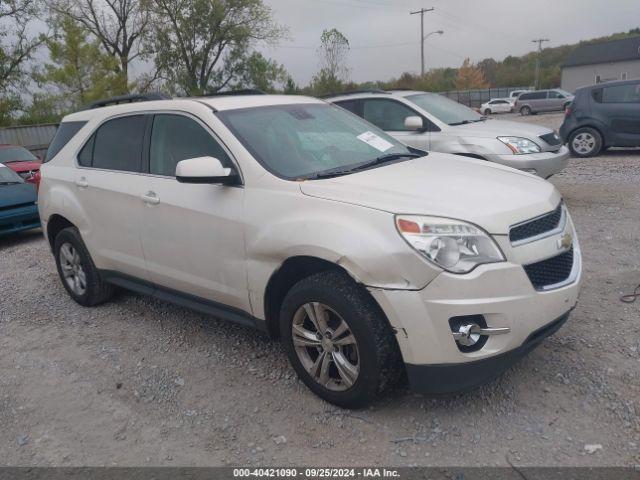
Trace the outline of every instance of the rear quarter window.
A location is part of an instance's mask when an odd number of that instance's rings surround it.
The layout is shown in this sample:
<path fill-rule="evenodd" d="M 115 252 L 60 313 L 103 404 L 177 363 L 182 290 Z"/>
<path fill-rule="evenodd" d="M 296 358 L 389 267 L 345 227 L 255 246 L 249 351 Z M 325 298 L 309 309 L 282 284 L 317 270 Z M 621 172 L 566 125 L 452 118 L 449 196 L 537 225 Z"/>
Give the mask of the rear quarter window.
<path fill-rule="evenodd" d="M 85 121 L 72 121 L 70 122 L 64 122 L 60 124 L 53 139 L 50 144 L 44 161 L 45 163 L 51 160 L 59 153 L 87 122 Z"/>

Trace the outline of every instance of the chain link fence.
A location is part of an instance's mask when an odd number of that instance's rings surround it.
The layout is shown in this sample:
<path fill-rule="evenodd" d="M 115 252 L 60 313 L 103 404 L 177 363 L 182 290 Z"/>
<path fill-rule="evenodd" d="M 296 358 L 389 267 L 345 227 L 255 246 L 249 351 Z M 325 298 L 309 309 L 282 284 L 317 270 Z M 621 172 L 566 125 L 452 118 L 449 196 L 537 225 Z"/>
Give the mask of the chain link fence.
<path fill-rule="evenodd" d="M 484 103 L 492 99 L 499 98 L 508 98 L 512 91 L 523 90 L 533 90 L 533 87 L 504 87 L 502 88 L 494 88 L 479 90 L 472 90 L 439 92 L 440 94 L 469 107 L 474 108 L 478 108 Z"/>

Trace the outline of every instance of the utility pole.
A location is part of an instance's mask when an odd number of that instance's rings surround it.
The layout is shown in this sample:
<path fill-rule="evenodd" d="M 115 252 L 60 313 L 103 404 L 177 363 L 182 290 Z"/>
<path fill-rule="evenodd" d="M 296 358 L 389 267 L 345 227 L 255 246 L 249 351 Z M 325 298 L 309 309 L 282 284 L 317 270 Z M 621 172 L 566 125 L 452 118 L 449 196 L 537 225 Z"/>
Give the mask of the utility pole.
<path fill-rule="evenodd" d="M 551 41 L 546 38 L 532 39 L 532 43 L 538 43 L 538 52 L 536 61 L 535 76 L 535 87 L 536 91 L 539 87 L 540 69 L 540 58 L 542 50 L 542 43 Z"/>
<path fill-rule="evenodd" d="M 424 13 L 430 12 L 434 10 L 433 6 L 432 8 L 427 9 L 423 8 L 418 11 L 410 12 L 411 15 L 421 14 L 421 74 L 424 78 L 425 72 L 425 68 L 424 45 L 425 40 L 424 29 Z"/>

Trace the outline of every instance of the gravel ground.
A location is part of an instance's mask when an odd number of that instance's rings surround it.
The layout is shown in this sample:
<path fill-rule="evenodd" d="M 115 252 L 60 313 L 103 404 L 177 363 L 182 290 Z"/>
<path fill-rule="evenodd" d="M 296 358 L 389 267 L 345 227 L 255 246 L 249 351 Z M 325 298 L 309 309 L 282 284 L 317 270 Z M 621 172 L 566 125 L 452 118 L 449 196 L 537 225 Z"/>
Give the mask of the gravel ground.
<path fill-rule="evenodd" d="M 577 226 L 584 252 L 585 275 L 581 300 L 569 323 L 502 378 L 473 392 L 448 398 L 431 398 L 399 391 L 363 411 L 344 411 L 319 400 L 297 380 L 279 345 L 250 330 L 213 319 L 172 305 L 130 293 L 121 293 L 109 304 L 86 310 L 69 299 L 59 282 L 49 250 L 38 232 L 0 240 L 0 462 L 5 465 L 342 465 L 508 465 L 534 465 L 627 466 L 640 464 L 640 369 L 639 302 L 629 306 L 618 299 L 640 282 L 640 152 L 613 150 L 595 159 L 573 160 L 566 171 L 551 180 L 565 196 Z M 562 115 L 541 115 L 527 118 L 511 115 L 502 117 L 559 127 Z"/>

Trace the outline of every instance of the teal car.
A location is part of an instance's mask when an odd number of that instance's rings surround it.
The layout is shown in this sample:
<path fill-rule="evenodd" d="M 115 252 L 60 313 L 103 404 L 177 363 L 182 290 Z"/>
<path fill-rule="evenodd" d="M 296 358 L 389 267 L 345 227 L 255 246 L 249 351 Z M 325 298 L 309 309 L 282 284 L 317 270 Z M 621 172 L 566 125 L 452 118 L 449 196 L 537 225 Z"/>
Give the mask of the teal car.
<path fill-rule="evenodd" d="M 37 193 L 34 185 L 25 182 L 19 175 L 9 168 L 4 165 L 0 164 L 0 237 L 15 233 L 40 227 L 40 221 L 37 203 Z"/>

